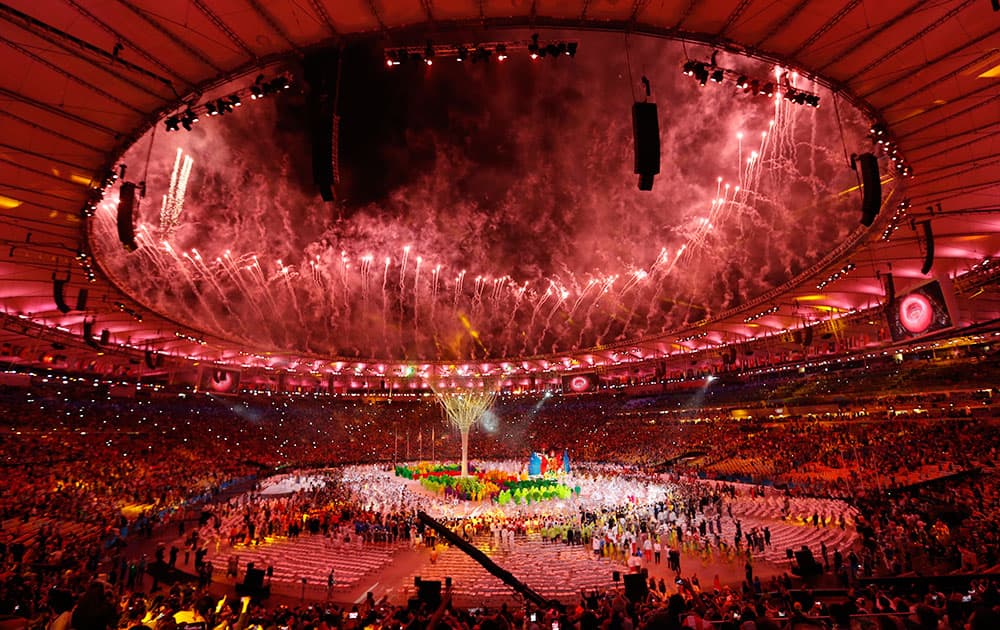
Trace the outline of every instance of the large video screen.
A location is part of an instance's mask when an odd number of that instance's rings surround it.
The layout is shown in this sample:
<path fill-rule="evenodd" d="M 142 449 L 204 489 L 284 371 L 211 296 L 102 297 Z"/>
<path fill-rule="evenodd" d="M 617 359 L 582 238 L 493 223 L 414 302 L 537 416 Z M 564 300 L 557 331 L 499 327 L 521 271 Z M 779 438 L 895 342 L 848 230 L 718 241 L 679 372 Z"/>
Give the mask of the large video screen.
<path fill-rule="evenodd" d="M 895 342 L 919 337 L 951 327 L 953 324 L 940 283 L 935 280 L 896 298 L 886 310 L 890 334 Z"/>
<path fill-rule="evenodd" d="M 597 390 L 599 383 L 599 378 L 597 374 L 593 373 L 579 373 L 575 374 L 567 374 L 562 376 L 562 388 L 564 394 L 579 394 L 591 392 Z"/>

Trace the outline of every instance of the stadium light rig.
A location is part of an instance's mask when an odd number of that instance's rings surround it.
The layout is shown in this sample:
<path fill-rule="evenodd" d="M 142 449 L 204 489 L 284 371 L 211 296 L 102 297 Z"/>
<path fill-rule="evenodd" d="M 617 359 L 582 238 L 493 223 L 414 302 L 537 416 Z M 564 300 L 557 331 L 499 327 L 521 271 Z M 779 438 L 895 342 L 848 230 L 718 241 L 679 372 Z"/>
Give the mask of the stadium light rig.
<path fill-rule="evenodd" d="M 407 46 L 384 49 L 385 66 L 390 69 L 405 65 L 422 65 L 431 66 L 436 60 L 444 58 L 453 59 L 459 62 L 485 63 L 494 60 L 501 63 L 516 54 L 526 53 L 532 61 L 543 58 L 557 59 L 561 57 L 575 58 L 578 50 L 578 42 L 566 41 L 540 42 L 537 32 L 528 40 L 476 42 L 475 43 L 437 44 L 428 41 L 425 46 Z"/>
<path fill-rule="evenodd" d="M 890 238 L 894 231 L 898 229 L 899 225 L 903 219 L 905 217 L 910 206 L 910 199 L 903 199 L 899 203 L 895 212 L 881 235 L 881 240 L 886 243 Z"/>
<path fill-rule="evenodd" d="M 285 75 L 279 75 L 269 80 L 265 79 L 264 75 L 258 75 L 254 83 L 245 90 L 238 91 L 226 96 L 210 100 L 201 105 L 188 105 L 183 113 L 179 112 L 173 114 L 164 119 L 164 124 L 166 132 L 179 131 L 181 127 L 187 131 L 191 131 L 195 123 L 199 122 L 199 110 L 208 116 L 221 116 L 232 112 L 243 105 L 244 99 L 257 100 L 279 93 L 291 87 L 291 80 Z"/>
<path fill-rule="evenodd" d="M 903 177 L 908 177 L 912 176 L 912 168 L 902 155 L 894 137 L 890 132 L 885 122 L 881 121 L 874 121 L 870 129 L 870 133 L 869 137 L 876 146 L 881 148 L 883 153 L 890 159 L 897 174 Z"/>
<path fill-rule="evenodd" d="M 794 104 L 805 105 L 816 108 L 820 107 L 820 96 L 810 91 L 798 89 L 792 86 L 788 78 L 788 73 L 783 71 L 779 74 L 776 81 L 751 78 L 747 73 L 722 67 L 717 64 L 717 50 L 708 61 L 686 60 L 682 67 L 683 74 L 693 77 L 698 82 L 700 86 L 705 87 L 709 82 L 721 84 L 731 82 L 738 89 L 749 95 L 772 98 L 780 91 L 784 99 Z"/>
<path fill-rule="evenodd" d="M 848 262 L 838 271 L 830 275 L 824 280 L 817 284 L 817 289 L 821 290 L 831 283 L 845 276 L 857 268 L 853 262 Z"/>

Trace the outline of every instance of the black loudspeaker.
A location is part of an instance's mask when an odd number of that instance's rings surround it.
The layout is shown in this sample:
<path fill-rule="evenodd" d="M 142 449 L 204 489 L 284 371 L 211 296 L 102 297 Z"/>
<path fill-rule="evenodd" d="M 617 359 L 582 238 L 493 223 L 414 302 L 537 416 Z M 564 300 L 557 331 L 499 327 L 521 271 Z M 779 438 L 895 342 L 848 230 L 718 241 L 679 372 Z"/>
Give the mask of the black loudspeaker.
<path fill-rule="evenodd" d="M 813 327 L 809 326 L 804 329 L 802 345 L 807 347 L 811 345 L 813 341 L 813 336 L 814 334 Z"/>
<path fill-rule="evenodd" d="M 612 571 L 612 576 L 613 582 L 619 582 L 621 579 L 621 573 L 617 570 Z"/>
<path fill-rule="evenodd" d="M 887 273 L 885 277 L 885 290 L 886 304 L 892 305 L 896 298 L 895 291 L 894 283 L 894 279 L 892 273 Z"/>
<path fill-rule="evenodd" d="M 82 325 L 82 329 L 83 339 L 86 344 L 93 347 L 99 347 L 93 337 L 93 320 L 84 320 Z"/>
<path fill-rule="evenodd" d="M 119 239 L 125 248 L 130 251 L 137 249 L 137 245 L 135 241 L 134 226 L 134 214 L 136 195 L 136 185 L 130 182 L 125 182 L 121 185 L 120 192 L 120 197 L 117 210 L 117 228 Z"/>
<path fill-rule="evenodd" d="M 334 202 L 334 189 L 337 167 L 337 138 L 339 130 L 339 121 L 336 115 L 336 92 L 338 85 L 339 51 L 325 51 L 308 56 L 303 63 L 304 77 L 309 86 L 309 92 L 306 98 L 308 131 L 311 143 L 312 166 L 313 178 L 322 199 L 327 202 Z"/>
<path fill-rule="evenodd" d="M 429 608 L 434 609 L 440 606 L 442 585 L 440 580 L 422 580 L 418 587 L 418 597 L 420 601 L 428 605 Z"/>
<path fill-rule="evenodd" d="M 821 574 L 822 570 L 821 566 L 817 563 L 811 551 L 807 547 L 795 552 L 797 568 L 793 568 L 793 572 L 802 577 L 806 577 Z"/>
<path fill-rule="evenodd" d="M 64 288 L 68 280 L 57 279 L 54 275 L 53 278 L 53 296 L 54 302 L 58 310 L 63 313 L 68 313 L 71 309 L 66 303 L 64 297 Z"/>
<path fill-rule="evenodd" d="M 879 175 L 877 158 L 871 153 L 865 153 L 858 156 L 862 179 L 863 193 L 861 223 L 867 227 L 872 225 L 880 209 L 882 200 L 881 183 Z"/>
<path fill-rule="evenodd" d="M 85 311 L 88 297 L 88 288 L 81 288 L 77 296 L 76 306 L 75 309 L 79 311 Z"/>
<path fill-rule="evenodd" d="M 265 573 L 264 569 L 248 568 L 243 583 L 245 588 L 250 589 L 259 589 L 263 588 Z"/>
<path fill-rule="evenodd" d="M 660 172 L 660 138 L 656 103 L 640 102 L 635 102 L 632 111 L 634 143 L 634 172 L 639 175 L 639 190 L 652 190 L 654 176 Z"/>
<path fill-rule="evenodd" d="M 624 574 L 624 586 L 626 598 L 634 602 L 643 601 L 648 594 L 648 585 L 645 578 L 642 574 L 630 574 Z"/>
<path fill-rule="evenodd" d="M 159 354 L 147 349 L 145 352 L 145 360 L 146 366 L 150 369 L 157 369 L 162 367 L 163 359 L 163 355 Z"/>
<path fill-rule="evenodd" d="M 925 257 L 923 265 L 921 269 L 921 274 L 928 275 L 932 268 L 934 263 L 935 251 L 934 242 L 934 238 L 931 226 L 931 222 L 929 219 L 921 222 L 923 229 L 925 245 Z"/>

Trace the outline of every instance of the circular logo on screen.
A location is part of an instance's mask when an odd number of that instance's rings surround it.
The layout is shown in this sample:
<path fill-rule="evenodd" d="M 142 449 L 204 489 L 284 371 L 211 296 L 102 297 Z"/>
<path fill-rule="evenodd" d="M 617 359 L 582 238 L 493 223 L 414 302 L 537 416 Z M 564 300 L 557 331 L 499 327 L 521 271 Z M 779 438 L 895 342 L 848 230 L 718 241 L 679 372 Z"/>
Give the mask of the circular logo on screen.
<path fill-rule="evenodd" d="M 933 309 L 932 305 L 926 296 L 919 294 L 910 294 L 903 298 L 900 302 L 898 309 L 901 324 L 908 331 L 915 334 L 924 332 L 929 328 L 933 320 Z"/>
<path fill-rule="evenodd" d="M 590 382 L 589 378 L 582 376 L 574 376 L 570 381 L 570 387 L 573 391 L 578 392 L 583 392 L 588 390 L 590 386 Z"/>

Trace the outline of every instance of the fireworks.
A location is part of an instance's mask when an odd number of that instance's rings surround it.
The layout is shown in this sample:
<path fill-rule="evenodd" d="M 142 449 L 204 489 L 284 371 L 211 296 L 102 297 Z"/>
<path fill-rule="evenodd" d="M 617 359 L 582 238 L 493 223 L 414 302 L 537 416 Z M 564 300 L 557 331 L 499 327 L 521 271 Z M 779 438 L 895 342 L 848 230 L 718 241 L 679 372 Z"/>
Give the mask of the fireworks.
<path fill-rule="evenodd" d="M 164 197 L 157 226 L 138 213 L 138 252 L 129 256 L 119 250 L 112 209 L 99 208 L 95 220 L 95 252 L 145 303 L 213 333 L 258 344 L 259 348 L 366 359 L 465 360 L 562 353 L 660 334 L 731 308 L 791 278 L 846 235 L 856 202 L 837 193 L 853 184 L 853 174 L 844 164 L 833 108 L 799 108 L 782 98 L 731 100 L 676 80 L 680 46 L 644 41 L 659 65 L 645 70 L 671 100 L 670 124 L 664 128 L 664 172 L 656 190 L 643 196 L 631 190 L 628 117 L 609 118 L 603 94 L 619 84 L 605 61 L 578 59 L 572 75 L 547 75 L 545 86 L 499 85 L 465 71 L 453 80 L 465 90 L 481 90 L 475 108 L 450 107 L 448 120 L 430 125 L 409 109 L 408 135 L 435 157 L 426 163 L 409 156 L 403 181 L 335 222 L 310 188 L 288 171 L 297 159 L 288 136 L 246 135 L 273 126 L 281 115 L 273 101 L 212 126 L 236 125 L 234 132 L 212 137 L 207 125 L 184 136 L 185 148 L 154 144 L 148 185 Z M 345 181 L 363 177 L 344 163 Z M 139 160 L 150 147 L 141 141 L 133 150 Z M 447 69 L 435 67 L 436 80 L 447 80 Z M 593 94 L 592 104 L 573 95 Z M 855 124 L 862 139 L 868 127 Z M 514 57 L 504 67 L 517 69 Z"/>
<path fill-rule="evenodd" d="M 193 165 L 193 158 L 189 156 L 183 156 L 183 150 L 178 148 L 170 179 L 170 183 L 167 194 L 163 195 L 160 214 L 159 237 L 164 240 L 169 239 L 179 224 L 184 202 L 187 185 Z"/>

